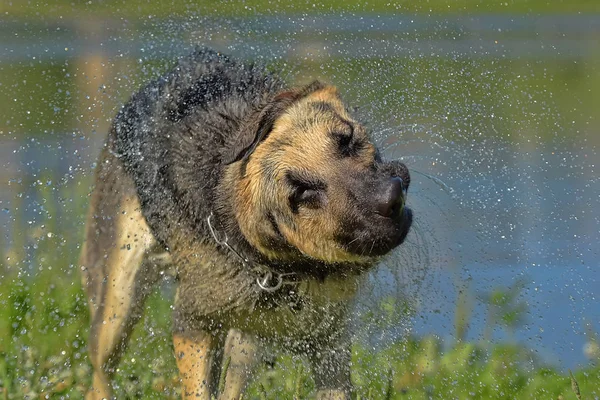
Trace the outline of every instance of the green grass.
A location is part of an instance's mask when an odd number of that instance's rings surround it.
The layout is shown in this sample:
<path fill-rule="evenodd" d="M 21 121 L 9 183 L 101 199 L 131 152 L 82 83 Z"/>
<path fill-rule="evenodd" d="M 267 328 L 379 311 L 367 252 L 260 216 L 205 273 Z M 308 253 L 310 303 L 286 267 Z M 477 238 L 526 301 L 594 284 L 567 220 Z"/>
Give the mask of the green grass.
<path fill-rule="evenodd" d="M 460 398 L 503 399 L 576 399 L 569 376 L 537 364 L 532 353 L 517 345 L 497 344 L 490 347 L 475 343 L 459 343 L 444 351 L 439 340 L 432 337 L 403 339 L 377 351 L 358 344 L 354 347 L 352 375 L 358 399 L 441 399 Z M 49 289 L 48 280 L 40 278 L 28 283 L 23 279 L 15 278 L 1 288 L 2 321 L 9 322 L 9 328 L 3 327 L 0 351 L 0 387 L 6 399 L 48 398 L 81 398 L 89 382 L 90 372 L 85 347 L 88 318 L 82 291 L 78 283 Z M 145 316 L 134 332 L 131 345 L 124 357 L 116 380 L 118 398 L 179 398 L 179 388 L 170 339 L 170 303 L 158 291 L 149 299 Z M 251 399 L 259 398 L 276 399 L 309 398 L 315 388 L 304 360 L 279 354 L 274 365 L 263 365 L 245 397 Z M 600 368 L 591 366 L 573 374 L 584 399 L 597 398 L 600 394 Z"/>
<path fill-rule="evenodd" d="M 347 2 L 339 0 L 306 1 L 233 0 L 229 1 L 211 0 L 166 1 L 128 0 L 81 1 L 61 0 L 46 2 L 32 0 L 24 1 L 7 1 L 0 4 L 0 11 L 3 15 L 16 16 L 24 16 L 38 19 L 44 17 L 60 18 L 76 15 L 81 17 L 90 16 L 121 16 L 129 18 L 153 16 L 160 17 L 185 15 L 193 12 L 200 15 L 249 16 L 264 14 L 297 13 L 337 13 L 345 11 L 349 12 L 446 14 L 491 13 L 535 13 L 548 14 L 600 12 L 600 7 L 596 0 L 558 1 L 532 0 L 482 1 L 476 0 L 428 0 L 423 2 L 404 0 L 391 2 L 387 0 L 374 0 L 366 2 Z"/>

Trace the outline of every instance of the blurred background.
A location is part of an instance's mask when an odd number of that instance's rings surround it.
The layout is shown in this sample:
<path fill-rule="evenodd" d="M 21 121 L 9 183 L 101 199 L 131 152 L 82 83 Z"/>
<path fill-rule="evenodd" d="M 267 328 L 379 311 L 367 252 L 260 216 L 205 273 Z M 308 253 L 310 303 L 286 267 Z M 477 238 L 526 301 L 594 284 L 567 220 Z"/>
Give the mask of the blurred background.
<path fill-rule="evenodd" d="M 209 46 L 244 60 L 261 62 L 293 83 L 319 78 L 337 85 L 360 119 L 370 126 L 386 157 L 404 160 L 413 173 L 409 202 L 417 219 L 406 244 L 371 274 L 354 311 L 356 345 L 353 377 L 361 398 L 577 398 L 576 381 L 584 399 L 600 398 L 600 349 L 596 333 L 600 332 L 600 179 L 600 4 L 597 0 L 480 2 L 474 0 L 372 1 L 354 4 L 337 0 L 281 2 L 263 0 L 199 1 L 101 0 L 1 1 L 0 12 L 0 393 L 6 398 L 80 398 L 90 380 L 86 346 L 88 316 L 77 264 L 95 162 L 112 118 L 130 95 L 148 80 L 156 78 L 196 45 Z M 179 392 L 170 341 L 170 308 L 174 284 L 168 276 L 152 298 L 121 366 L 116 385 L 119 398 L 175 398 Z M 250 390 L 250 398 L 305 398 L 313 386 L 302 360 L 275 354 Z"/>

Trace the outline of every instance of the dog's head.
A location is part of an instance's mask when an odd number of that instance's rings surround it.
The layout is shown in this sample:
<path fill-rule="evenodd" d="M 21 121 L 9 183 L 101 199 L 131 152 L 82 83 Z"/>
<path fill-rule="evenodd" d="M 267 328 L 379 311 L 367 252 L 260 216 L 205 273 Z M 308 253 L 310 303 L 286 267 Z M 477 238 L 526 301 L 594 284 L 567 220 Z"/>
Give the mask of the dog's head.
<path fill-rule="evenodd" d="M 299 252 L 308 257 L 329 263 L 370 262 L 377 257 L 385 254 L 403 242 L 412 223 L 411 211 L 404 205 L 410 180 L 408 169 L 401 162 L 383 162 L 366 129 L 349 115 L 335 88 L 316 82 L 303 88 L 280 93 L 241 130 L 225 159 L 228 164 L 225 183 L 232 186 L 234 214 L 240 229 L 246 240 L 263 254 L 272 259 L 283 259 L 297 257 Z"/>

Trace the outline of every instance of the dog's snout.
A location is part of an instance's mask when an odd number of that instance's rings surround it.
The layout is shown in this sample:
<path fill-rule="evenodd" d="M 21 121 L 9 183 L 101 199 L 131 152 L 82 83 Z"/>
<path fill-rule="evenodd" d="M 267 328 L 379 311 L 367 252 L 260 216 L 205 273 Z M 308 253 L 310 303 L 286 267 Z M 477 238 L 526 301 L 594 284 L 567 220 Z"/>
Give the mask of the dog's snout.
<path fill-rule="evenodd" d="M 391 217 L 394 213 L 398 212 L 403 208 L 406 194 L 406 187 L 401 177 L 392 177 L 386 184 L 378 200 L 376 207 L 376 212 L 382 216 L 387 217 Z"/>

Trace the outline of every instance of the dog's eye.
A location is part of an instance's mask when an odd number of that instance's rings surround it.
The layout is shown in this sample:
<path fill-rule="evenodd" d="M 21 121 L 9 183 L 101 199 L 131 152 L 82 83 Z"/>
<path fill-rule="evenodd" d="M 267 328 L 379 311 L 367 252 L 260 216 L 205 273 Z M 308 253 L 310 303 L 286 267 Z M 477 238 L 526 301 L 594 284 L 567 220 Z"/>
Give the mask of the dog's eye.
<path fill-rule="evenodd" d="M 318 190 L 307 188 L 298 188 L 295 193 L 293 197 L 294 197 L 293 202 L 299 206 L 303 206 L 308 208 L 315 209 L 319 207 L 321 202 L 321 194 Z"/>
<path fill-rule="evenodd" d="M 356 154 L 354 139 L 354 130 L 351 124 L 348 124 L 348 129 L 344 129 L 340 131 L 333 132 L 333 135 L 336 141 L 337 146 L 342 156 L 346 157 L 351 156 Z"/>
<path fill-rule="evenodd" d="M 336 137 L 338 146 L 342 149 L 350 146 L 352 142 L 353 137 L 352 134 L 346 133 L 336 133 L 335 135 Z"/>
<path fill-rule="evenodd" d="M 301 207 L 313 209 L 319 208 L 322 204 L 323 196 L 326 186 L 323 182 L 318 179 L 306 176 L 303 176 L 306 174 L 288 173 L 287 176 L 287 180 L 292 189 L 289 200 L 291 208 L 295 213 Z"/>

